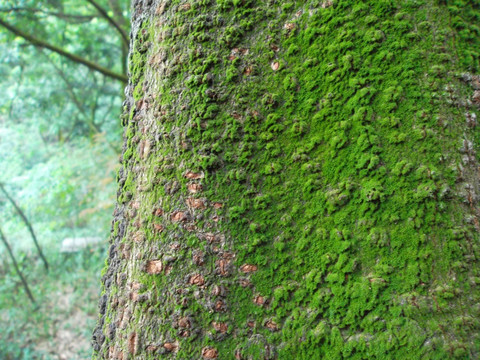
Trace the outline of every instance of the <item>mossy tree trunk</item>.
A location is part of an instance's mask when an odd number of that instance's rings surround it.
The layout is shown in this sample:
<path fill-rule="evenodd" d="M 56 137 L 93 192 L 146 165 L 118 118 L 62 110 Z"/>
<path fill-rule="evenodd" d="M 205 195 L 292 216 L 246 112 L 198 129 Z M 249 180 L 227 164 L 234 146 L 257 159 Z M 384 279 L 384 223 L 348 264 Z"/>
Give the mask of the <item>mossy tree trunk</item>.
<path fill-rule="evenodd" d="M 124 112 L 125 138 L 108 263 L 104 271 L 99 323 L 94 333 L 94 359 L 417 359 L 478 358 L 480 354 L 479 227 L 479 163 L 475 153 L 480 141 L 476 119 L 480 102 L 479 64 L 480 14 L 478 1 L 388 0 L 287 1 L 271 0 L 146 0 L 133 2 L 129 82 Z"/>

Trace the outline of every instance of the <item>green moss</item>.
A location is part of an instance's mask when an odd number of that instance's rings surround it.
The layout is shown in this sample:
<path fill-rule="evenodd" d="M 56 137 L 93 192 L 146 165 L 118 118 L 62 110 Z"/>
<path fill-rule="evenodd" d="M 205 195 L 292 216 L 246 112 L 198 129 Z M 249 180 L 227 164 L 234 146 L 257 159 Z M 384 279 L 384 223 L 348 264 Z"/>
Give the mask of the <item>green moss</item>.
<path fill-rule="evenodd" d="M 463 107 L 450 99 L 470 97 L 472 90 L 454 74 L 478 70 L 478 10 L 468 1 L 456 1 L 454 7 L 431 1 L 346 1 L 323 7 L 316 1 L 263 2 L 219 0 L 198 2 L 186 11 L 172 11 L 180 2 L 173 2 L 161 28 L 154 21 L 143 24 L 148 50 L 138 40 L 132 52 L 130 68 L 135 102 L 149 95 L 144 71 L 156 69 L 148 61 L 162 49 L 168 49 L 165 60 L 171 67 L 149 80 L 155 86 L 154 134 L 141 134 L 134 123 L 126 128 L 127 149 L 123 155 L 127 175 L 119 196 L 119 203 L 141 198 L 139 215 L 129 221 L 128 236 L 135 233 L 135 220 L 141 219 L 146 237 L 161 257 L 172 250 L 166 246 L 175 240 L 186 248 L 178 253 L 170 274 L 151 276 L 135 268 L 133 273 L 147 289 L 155 289 L 161 306 L 149 306 L 156 319 L 170 319 L 173 313 L 194 313 L 196 326 L 208 330 L 184 339 L 168 320 L 156 325 L 157 337 L 180 341 L 177 358 L 197 358 L 205 345 L 217 348 L 221 358 L 233 358 L 237 349 L 245 358 L 314 359 L 419 358 L 435 359 L 476 357 L 478 327 L 472 310 L 480 295 L 470 280 L 478 278 L 476 262 L 478 235 L 469 205 L 459 198 L 461 154 L 457 151 L 466 131 L 476 148 L 480 142 L 475 131 L 466 128 Z M 209 285 L 225 283 L 228 312 L 215 312 L 208 303 L 215 300 L 183 279 L 202 269 Z M 235 254 L 234 271 L 225 279 L 216 275 L 217 249 L 198 234 L 216 233 L 225 235 L 225 250 Z M 191 211 L 195 230 L 170 220 L 171 212 L 186 209 L 185 197 L 202 198 L 223 203 L 223 208 Z M 138 140 L 157 135 L 154 155 L 143 160 L 137 152 Z M 230 323 L 224 338 L 210 328 L 214 318 Z M 206 252 L 205 269 L 191 262 L 193 250 Z M 235 270 L 243 264 L 255 264 L 259 270 L 248 276 Z M 191 181 L 203 184 L 202 193 L 191 194 L 185 189 Z M 186 180 L 185 171 L 203 172 L 203 179 Z M 160 203 L 166 215 L 157 219 L 150 213 Z M 264 326 L 268 319 L 275 319 L 279 332 Z M 250 277 L 251 287 L 240 287 L 239 278 Z M 138 318 L 150 308 L 144 303 L 136 308 Z M 152 230 L 153 222 L 166 227 L 160 234 Z M 145 167 L 145 180 L 132 174 Z M 259 295 L 268 301 L 261 306 L 253 301 Z M 159 298 L 164 289 L 172 290 L 170 297 Z M 181 305 L 182 296 L 189 301 L 187 307 Z"/>

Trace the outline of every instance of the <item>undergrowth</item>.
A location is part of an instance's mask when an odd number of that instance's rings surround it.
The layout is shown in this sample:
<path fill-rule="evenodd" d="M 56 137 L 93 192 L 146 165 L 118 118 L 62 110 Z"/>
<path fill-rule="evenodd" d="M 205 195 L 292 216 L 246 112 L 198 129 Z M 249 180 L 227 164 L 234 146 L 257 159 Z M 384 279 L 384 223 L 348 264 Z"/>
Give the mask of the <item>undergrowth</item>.
<path fill-rule="evenodd" d="M 0 275 L 2 279 L 0 286 L 0 358 L 7 360 L 23 360 L 38 359 L 47 360 L 70 359 L 87 359 L 91 357 L 91 331 L 97 311 L 97 301 L 99 294 L 98 279 L 105 255 L 105 249 L 94 248 L 71 254 L 61 254 L 56 251 L 46 251 L 45 254 L 50 263 L 50 272 L 46 274 L 42 262 L 32 254 L 18 253 L 20 268 L 26 277 L 36 303 L 30 302 L 12 265 L 4 260 L 0 267 Z"/>

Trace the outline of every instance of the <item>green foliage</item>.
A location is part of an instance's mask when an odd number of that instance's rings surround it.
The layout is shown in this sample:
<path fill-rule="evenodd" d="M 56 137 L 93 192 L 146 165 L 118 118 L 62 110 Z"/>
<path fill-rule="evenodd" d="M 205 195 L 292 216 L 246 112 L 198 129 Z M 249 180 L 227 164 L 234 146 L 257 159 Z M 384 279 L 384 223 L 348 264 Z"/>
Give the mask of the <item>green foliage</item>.
<path fill-rule="evenodd" d="M 10 203 L 0 194 L 0 212 L 2 216 L 2 227 L 11 244 L 39 306 L 38 310 L 31 306 L 19 286 L 17 276 L 10 265 L 4 247 L 0 245 L 0 276 L 1 280 L 0 303 L 0 359 L 51 359 L 52 353 L 65 351 L 63 356 L 74 358 L 88 358 L 91 354 L 89 344 L 98 301 L 97 283 L 101 264 L 107 244 L 103 241 L 101 251 L 90 249 L 72 255 L 60 254 L 60 246 L 64 238 L 94 237 L 107 238 L 115 197 L 115 179 L 121 128 L 119 118 L 121 108 L 123 84 L 49 50 L 32 46 L 20 36 L 15 36 L 0 25 L 0 85 L 2 89 L 0 105 L 0 179 L 31 222 L 51 267 L 51 272 L 46 276 L 36 256 L 27 230 Z M 28 34 L 75 55 L 118 73 L 126 72 L 127 48 L 117 30 L 88 1 L 72 0 L 49 1 L 27 0 L 7 0 L 0 3 L 0 19 Z M 128 0 L 101 1 L 97 3 L 128 33 Z M 62 343 L 62 333 L 68 335 L 71 348 L 67 350 Z"/>
<path fill-rule="evenodd" d="M 0 196 L 0 211 L 2 215 L 2 227 L 10 242 L 36 300 L 40 307 L 34 310 L 19 284 L 18 278 L 2 245 L 0 249 L 0 284 L 0 317 L 2 324 L 0 335 L 0 359 L 49 359 L 52 352 L 65 351 L 73 357 L 86 359 L 90 357 L 90 338 L 97 309 L 98 295 L 98 280 L 107 244 L 103 240 L 100 251 L 86 250 L 76 254 L 61 254 L 60 249 L 63 238 L 92 236 L 107 237 L 114 200 L 114 176 L 116 165 L 115 155 L 102 136 L 98 136 L 92 141 L 88 139 L 78 139 L 74 142 L 60 146 L 55 144 L 45 144 L 39 135 L 27 130 L 26 124 L 16 124 L 8 128 L 0 127 L 0 167 L 5 170 L 1 179 L 8 179 L 7 188 L 28 217 L 34 228 L 41 246 L 50 264 L 50 271 L 47 276 L 33 247 L 29 233 L 11 205 L 4 197 Z M 69 341 L 56 333 L 60 331 L 67 335 Z M 73 341 L 78 345 L 70 348 L 66 343 Z"/>
<path fill-rule="evenodd" d="M 20 265 L 25 273 L 38 305 L 32 305 L 19 285 L 14 269 L 4 260 L 0 266 L 0 275 L 2 279 L 0 286 L 0 317 L 2 324 L 0 335 L 0 358 L 5 360 L 56 359 L 58 355 L 66 356 L 77 359 L 89 359 L 91 355 L 90 343 L 91 329 L 96 318 L 98 297 L 98 279 L 106 249 L 87 249 L 75 254 L 59 254 L 56 248 L 46 248 L 46 255 L 52 265 L 49 275 L 45 274 L 42 263 L 30 252 L 17 251 L 17 255 Z"/>
<path fill-rule="evenodd" d="M 110 149 L 103 136 L 97 136 L 93 141 L 86 139 L 78 139 L 73 143 L 60 146 L 44 144 L 40 136 L 26 131 L 23 123 L 0 129 L 0 166 L 6 170 L 2 175 L 2 181 L 12 193 L 19 206 L 23 209 L 42 239 L 44 246 L 55 246 L 58 250 L 59 242 L 63 237 L 86 236 L 101 236 L 106 233 L 114 200 L 114 179 L 116 164 L 115 153 Z M 4 198 L 0 198 L 0 206 L 4 214 L 3 225 L 7 234 L 16 238 L 15 247 L 24 249 L 29 247 L 30 240 L 22 222 L 16 214 L 12 206 Z"/>
<path fill-rule="evenodd" d="M 90 136 L 106 131 L 110 142 L 119 142 L 119 124 L 118 119 L 121 101 L 123 84 L 116 80 L 108 78 L 86 67 L 48 50 L 29 46 L 28 41 L 15 36 L 0 25 L 0 85 L 3 89 L 0 101 L 0 117 L 14 121 L 31 123 L 47 142 L 67 142 L 78 136 Z M 1 19 L 29 34 L 41 39 L 66 51 L 87 59 L 119 73 L 125 72 L 126 54 L 118 33 L 86 1 L 66 0 L 54 2 L 7 0 L 0 5 L 0 13 Z M 126 0 L 118 1 L 120 8 L 128 6 Z M 128 29 L 126 21 L 123 26 Z"/>

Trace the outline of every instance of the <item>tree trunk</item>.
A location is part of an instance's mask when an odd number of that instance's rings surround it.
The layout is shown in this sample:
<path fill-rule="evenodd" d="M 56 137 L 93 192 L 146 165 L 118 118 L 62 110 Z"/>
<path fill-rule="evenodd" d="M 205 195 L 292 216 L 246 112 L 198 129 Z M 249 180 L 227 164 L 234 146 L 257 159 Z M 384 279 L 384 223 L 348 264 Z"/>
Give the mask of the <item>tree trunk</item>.
<path fill-rule="evenodd" d="M 479 141 L 476 118 L 480 102 L 478 1 L 388 0 L 355 1 L 205 0 L 135 0 L 133 6 L 129 78 L 124 113 L 124 145 L 108 262 L 104 274 L 99 323 L 94 333 L 94 359 L 421 359 L 476 358 L 480 357 L 479 224 L 479 163 L 475 154 Z"/>

